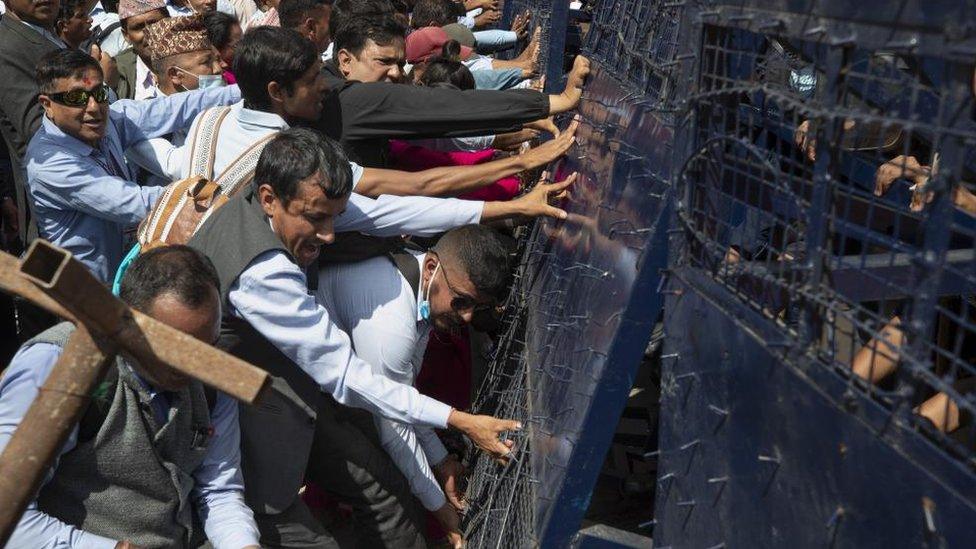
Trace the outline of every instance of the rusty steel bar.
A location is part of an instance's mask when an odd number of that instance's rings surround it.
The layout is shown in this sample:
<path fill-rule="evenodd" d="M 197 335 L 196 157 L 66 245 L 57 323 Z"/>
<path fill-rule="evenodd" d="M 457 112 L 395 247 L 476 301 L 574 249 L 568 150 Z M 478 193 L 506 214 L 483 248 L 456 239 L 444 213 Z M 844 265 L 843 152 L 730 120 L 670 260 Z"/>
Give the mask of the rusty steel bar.
<path fill-rule="evenodd" d="M 49 467 L 87 406 L 93 389 L 114 359 L 116 348 L 113 342 L 102 340 L 95 340 L 83 326 L 78 326 L 68 340 L 56 364 L 0 456 L 0 547 L 4 546 L 15 528 L 21 515 L 40 487 Z"/>
<path fill-rule="evenodd" d="M 75 321 L 74 316 L 19 273 L 19 260 L 13 255 L 0 251 L 0 291 L 21 297 L 44 309 L 49 312 L 67 320 Z"/>
<path fill-rule="evenodd" d="M 253 404 L 270 380 L 266 372 L 200 341 L 125 305 L 91 274 L 85 266 L 71 257 L 70 253 L 38 238 L 31 245 L 27 253 L 21 261 L 19 270 L 43 291 L 59 303 L 92 331 L 117 343 L 121 351 L 135 359 L 141 366 L 162 378 L 169 377 L 173 370 L 197 379 L 245 403 Z"/>

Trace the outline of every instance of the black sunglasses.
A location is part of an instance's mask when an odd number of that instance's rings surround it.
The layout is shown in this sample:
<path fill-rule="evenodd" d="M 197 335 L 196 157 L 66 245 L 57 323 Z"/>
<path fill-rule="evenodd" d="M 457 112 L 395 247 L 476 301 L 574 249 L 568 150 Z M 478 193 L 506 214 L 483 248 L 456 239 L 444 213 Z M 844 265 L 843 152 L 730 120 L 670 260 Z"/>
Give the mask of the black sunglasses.
<path fill-rule="evenodd" d="M 485 303 L 479 303 L 472 297 L 463 293 L 456 291 L 448 278 L 447 271 L 441 261 L 441 270 L 444 274 L 444 278 L 449 290 L 453 295 L 450 305 L 453 310 L 457 312 L 464 312 L 470 310 L 474 312 L 479 312 L 491 309 L 493 305 Z"/>
<path fill-rule="evenodd" d="M 46 94 L 50 99 L 55 102 L 66 106 L 76 108 L 85 107 L 88 103 L 90 98 L 94 98 L 97 103 L 106 103 L 109 98 L 109 87 L 103 84 L 90 90 L 78 89 L 58 93 Z"/>

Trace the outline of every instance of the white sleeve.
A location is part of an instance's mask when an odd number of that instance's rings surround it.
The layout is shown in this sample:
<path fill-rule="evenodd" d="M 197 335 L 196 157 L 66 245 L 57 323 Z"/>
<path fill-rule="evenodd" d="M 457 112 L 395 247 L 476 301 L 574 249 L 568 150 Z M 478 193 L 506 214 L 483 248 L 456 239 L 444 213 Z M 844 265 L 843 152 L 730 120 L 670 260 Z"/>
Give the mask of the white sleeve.
<path fill-rule="evenodd" d="M 398 236 L 404 234 L 419 236 L 432 236 L 463 225 L 479 223 L 485 202 L 464 200 L 414 196 L 402 196 L 382 195 L 374 199 L 354 193 L 350 196 L 346 211 L 335 219 L 335 232 L 362 232 L 379 236 Z"/>
<path fill-rule="evenodd" d="M 371 366 L 353 354 L 349 338 L 331 319 L 326 309 L 308 294 L 305 274 L 280 249 L 261 254 L 245 269 L 232 286 L 228 295 L 231 313 L 245 320 L 311 377 L 340 403 L 361 408 L 394 420 L 412 424 L 444 428 L 451 411 L 450 406 L 420 394 L 415 388 L 388 380 L 373 373 Z"/>
<path fill-rule="evenodd" d="M 184 153 L 181 147 L 176 147 L 169 141 L 163 138 L 154 138 L 135 143 L 125 153 L 126 158 L 146 170 L 171 182 L 183 179 Z"/>

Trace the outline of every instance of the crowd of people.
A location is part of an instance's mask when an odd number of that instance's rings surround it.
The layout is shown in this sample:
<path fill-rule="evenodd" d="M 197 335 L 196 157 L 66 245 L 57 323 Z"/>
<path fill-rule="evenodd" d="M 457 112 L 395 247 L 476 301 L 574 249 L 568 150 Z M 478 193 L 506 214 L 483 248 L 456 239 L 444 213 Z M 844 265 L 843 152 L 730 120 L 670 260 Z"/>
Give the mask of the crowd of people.
<path fill-rule="evenodd" d="M 515 420 L 467 414 L 472 388 L 469 330 L 491 325 L 507 292 L 513 267 L 513 227 L 537 217 L 565 218 L 557 203 L 569 194 L 575 175 L 551 179 L 539 171 L 571 149 L 577 121 L 558 128 L 552 117 L 575 110 L 590 66 L 577 56 L 561 93 L 543 94 L 539 71 L 540 36 L 526 12 L 502 29 L 497 0 L 119 0 L 3 0 L 0 21 L 0 159 L 0 209 L 4 250 L 18 255 L 37 237 L 66 249 L 130 306 L 268 371 L 273 383 L 257 405 L 244 406 L 190 378 L 161 378 L 129 357 L 117 357 L 12 535 L 8 547 L 389 547 L 462 546 L 463 435 L 477 448 L 504 462 L 513 447 L 503 434 L 522 428 Z M 5 446 L 57 361 L 75 327 L 45 314 L 26 301 L 15 301 L 2 314 L 14 320 L 5 340 L 16 341 L 0 383 L 0 449 Z"/>

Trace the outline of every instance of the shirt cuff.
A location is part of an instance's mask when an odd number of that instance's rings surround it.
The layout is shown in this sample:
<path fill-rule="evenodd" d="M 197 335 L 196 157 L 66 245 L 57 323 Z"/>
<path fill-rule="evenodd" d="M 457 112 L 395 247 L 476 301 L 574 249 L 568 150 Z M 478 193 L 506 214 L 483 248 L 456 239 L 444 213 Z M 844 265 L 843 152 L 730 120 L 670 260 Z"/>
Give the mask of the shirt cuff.
<path fill-rule="evenodd" d="M 458 216 L 455 222 L 455 226 L 460 226 L 468 224 L 480 224 L 484 209 L 485 201 L 474 201 L 458 199 L 453 199 L 459 201 L 458 212 Z"/>
<path fill-rule="evenodd" d="M 427 401 L 420 415 L 420 419 L 426 424 L 435 428 L 444 429 L 448 427 L 448 418 L 452 410 L 451 406 L 443 403 L 432 398 L 427 397 Z"/>

